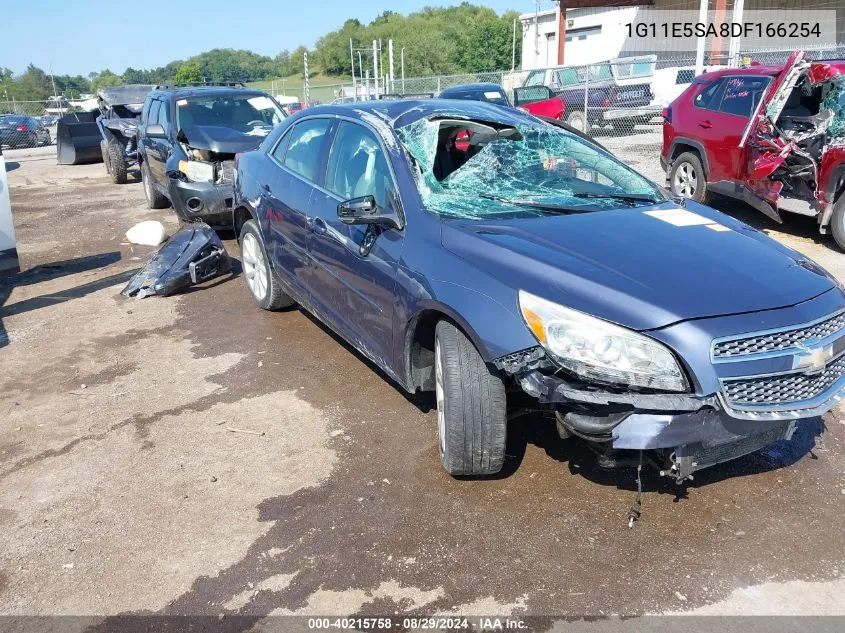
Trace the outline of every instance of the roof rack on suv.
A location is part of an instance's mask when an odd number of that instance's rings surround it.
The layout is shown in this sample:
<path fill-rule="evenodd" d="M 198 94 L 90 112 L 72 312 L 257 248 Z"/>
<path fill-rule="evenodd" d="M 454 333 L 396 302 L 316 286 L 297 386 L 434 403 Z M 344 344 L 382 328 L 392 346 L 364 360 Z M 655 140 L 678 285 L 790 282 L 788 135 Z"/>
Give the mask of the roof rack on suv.
<path fill-rule="evenodd" d="M 219 82 L 205 81 L 207 82 L 193 83 L 167 84 L 161 84 L 156 86 L 155 89 L 170 89 L 190 87 L 207 87 L 211 86 L 222 87 L 236 87 L 245 88 L 247 87 L 244 82 L 239 81 L 235 82 Z"/>

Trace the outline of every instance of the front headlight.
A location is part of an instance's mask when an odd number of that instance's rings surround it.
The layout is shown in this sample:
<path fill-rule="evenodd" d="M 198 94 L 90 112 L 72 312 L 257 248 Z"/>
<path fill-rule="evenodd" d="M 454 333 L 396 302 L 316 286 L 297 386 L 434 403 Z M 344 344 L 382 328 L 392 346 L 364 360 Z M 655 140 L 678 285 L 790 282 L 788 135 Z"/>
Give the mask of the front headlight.
<path fill-rule="evenodd" d="M 212 182 L 214 178 L 214 166 L 210 163 L 198 161 L 187 161 L 183 160 L 179 162 L 179 169 L 189 180 L 197 182 L 207 181 Z"/>
<path fill-rule="evenodd" d="M 688 382 L 673 353 L 659 342 L 630 330 L 549 301 L 520 290 L 519 295 L 520 310 L 527 325 L 537 339 L 559 364 L 584 379 L 675 392 L 689 391 Z"/>

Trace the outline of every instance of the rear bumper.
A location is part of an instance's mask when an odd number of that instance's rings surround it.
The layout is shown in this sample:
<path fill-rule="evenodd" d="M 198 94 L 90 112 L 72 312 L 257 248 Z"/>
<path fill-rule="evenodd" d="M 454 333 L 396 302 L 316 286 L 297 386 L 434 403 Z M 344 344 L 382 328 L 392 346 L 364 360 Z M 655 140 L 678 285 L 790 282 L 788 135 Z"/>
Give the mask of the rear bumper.
<path fill-rule="evenodd" d="M 233 185 L 217 185 L 207 182 L 192 182 L 175 178 L 169 178 L 168 189 L 168 195 L 174 210 L 181 220 L 188 222 L 201 220 L 215 228 L 231 228 L 233 224 Z"/>
<path fill-rule="evenodd" d="M 662 113 L 662 109 L 654 106 L 639 106 L 641 107 L 619 108 L 611 108 L 603 112 L 602 116 L 602 120 L 607 121 L 638 120 L 646 120 L 660 116 Z"/>

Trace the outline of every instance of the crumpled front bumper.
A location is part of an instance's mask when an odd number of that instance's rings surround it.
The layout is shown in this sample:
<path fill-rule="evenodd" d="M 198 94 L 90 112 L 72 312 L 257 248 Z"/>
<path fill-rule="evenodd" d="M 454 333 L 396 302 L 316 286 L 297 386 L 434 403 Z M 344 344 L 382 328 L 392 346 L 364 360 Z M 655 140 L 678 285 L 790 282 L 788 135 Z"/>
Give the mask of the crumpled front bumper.
<path fill-rule="evenodd" d="M 580 428 L 591 430 L 587 439 L 605 443 L 615 449 L 649 450 L 654 449 L 703 448 L 708 449 L 757 438 L 765 438 L 765 444 L 758 446 L 753 442 L 748 443 L 750 452 L 766 444 L 791 437 L 796 420 L 820 415 L 831 409 L 845 394 L 845 386 L 837 384 L 823 401 L 814 403 L 814 408 L 752 414 L 727 410 L 719 395 L 701 396 L 690 394 L 651 394 L 630 392 L 616 393 L 585 388 L 570 383 L 563 379 L 536 369 L 519 374 L 517 379 L 524 392 L 545 404 L 559 405 L 570 411 L 571 421 Z"/>
<path fill-rule="evenodd" d="M 233 186 L 229 184 L 216 184 L 209 182 L 194 182 L 179 178 L 170 177 L 168 185 L 168 196 L 177 215 L 183 222 L 193 222 L 200 220 L 215 228 L 231 228 L 233 224 Z"/>

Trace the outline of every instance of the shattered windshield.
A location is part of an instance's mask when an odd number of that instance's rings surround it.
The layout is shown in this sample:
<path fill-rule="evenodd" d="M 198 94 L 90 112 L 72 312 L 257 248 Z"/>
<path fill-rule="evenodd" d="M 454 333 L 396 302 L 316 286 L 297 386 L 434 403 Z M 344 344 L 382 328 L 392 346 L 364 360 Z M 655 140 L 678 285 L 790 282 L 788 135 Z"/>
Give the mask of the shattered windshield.
<path fill-rule="evenodd" d="M 230 128 L 244 133 L 264 136 L 286 116 L 271 98 L 263 95 L 225 95 L 223 96 L 203 96 L 178 99 L 176 113 L 178 129 L 194 126 L 214 126 Z"/>
<path fill-rule="evenodd" d="M 475 121 L 444 119 L 423 119 L 398 129 L 397 133 L 416 163 L 418 186 L 426 208 L 445 216 L 472 219 L 507 216 L 518 217 L 556 213 L 578 213 L 651 204 L 665 199 L 656 186 L 595 145 L 559 128 L 541 123 L 512 126 Z"/>

